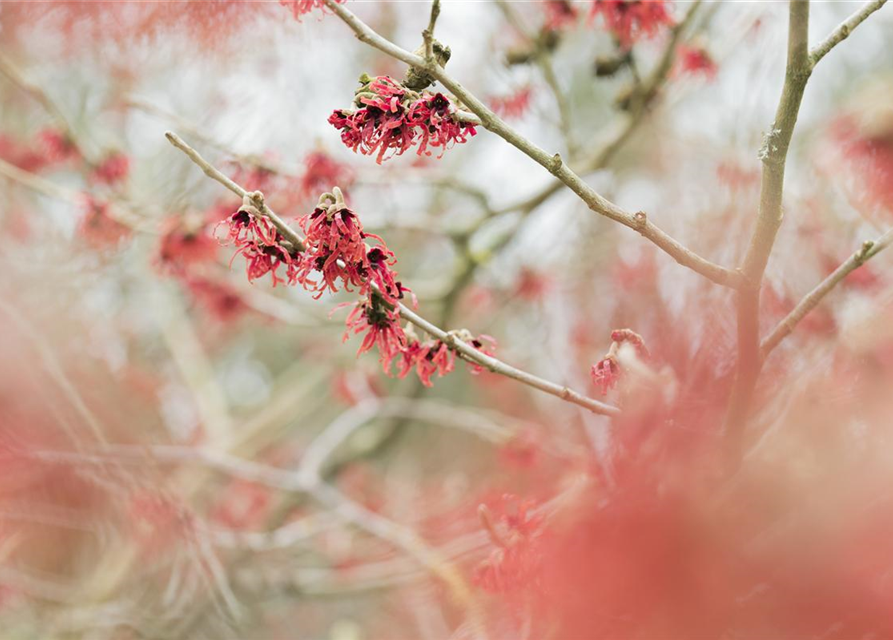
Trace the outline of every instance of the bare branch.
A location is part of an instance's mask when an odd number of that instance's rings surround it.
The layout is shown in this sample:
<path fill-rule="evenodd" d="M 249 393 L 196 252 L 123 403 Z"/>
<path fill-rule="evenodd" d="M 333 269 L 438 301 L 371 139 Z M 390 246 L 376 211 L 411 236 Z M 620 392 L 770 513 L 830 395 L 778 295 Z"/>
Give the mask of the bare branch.
<path fill-rule="evenodd" d="M 754 390 L 761 366 L 759 338 L 759 302 L 763 276 L 784 216 L 782 207 L 787 156 L 805 90 L 812 68 L 808 48 L 809 0 L 790 0 L 786 74 L 775 118 L 766 135 L 760 155 L 763 164 L 759 208 L 755 227 L 741 269 L 745 281 L 738 298 L 738 335 L 736 377 L 726 419 L 726 435 L 728 459 L 731 467 L 736 468 L 741 458 L 742 439 Z"/>
<path fill-rule="evenodd" d="M 401 317 L 445 343 L 465 360 L 478 364 L 493 372 L 516 380 L 526 385 L 590 410 L 595 413 L 612 416 L 620 414 L 619 409 L 583 395 L 566 387 L 548 381 L 515 368 L 495 358 L 485 355 L 453 334 L 437 327 L 401 304 L 399 310 Z M 210 177 L 219 182 L 239 196 L 251 198 L 260 212 L 273 223 L 285 239 L 301 250 L 305 247 L 299 235 L 271 210 L 264 202 L 263 195 L 259 192 L 250 193 L 223 174 L 209 163 L 196 151 L 175 134 L 167 131 L 166 138 L 176 147 L 182 151 Z"/>
<path fill-rule="evenodd" d="M 425 59 L 431 64 L 436 64 L 433 48 L 434 44 L 434 29 L 441 10 L 440 0 L 433 0 L 428 27 L 422 32 L 425 49 Z"/>
<path fill-rule="evenodd" d="M 828 53 L 841 42 L 850 36 L 853 30 L 869 17 L 873 13 L 879 10 L 886 4 L 887 0 L 872 0 L 864 5 L 848 19 L 842 23 L 823 41 L 811 50 L 809 55 L 812 65 L 816 64 Z"/>
<path fill-rule="evenodd" d="M 765 359 L 780 342 L 793 332 L 799 322 L 811 311 L 849 274 L 859 268 L 866 262 L 889 246 L 893 241 L 893 228 L 874 241 L 866 241 L 860 249 L 854 253 L 805 296 L 786 317 L 782 320 L 762 342 L 760 348 L 761 358 Z"/>
<path fill-rule="evenodd" d="M 302 251 L 304 247 L 303 241 L 297 233 L 275 214 L 264 202 L 263 195 L 259 192 L 249 192 L 226 176 L 208 162 L 194 149 L 173 132 L 168 131 L 164 134 L 170 143 L 182 151 L 211 178 L 217 181 L 231 191 L 242 198 L 249 198 L 257 209 L 274 224 L 284 238 L 290 242 L 297 250 Z"/>
<path fill-rule="evenodd" d="M 737 288 L 741 281 L 739 274 L 707 260 L 689 250 L 649 221 L 644 214 L 628 212 L 596 192 L 567 166 L 559 154 L 550 154 L 525 138 L 505 123 L 482 102 L 451 77 L 439 66 L 430 67 L 422 57 L 401 48 L 382 37 L 364 23 L 349 10 L 334 0 L 325 0 L 327 7 L 347 24 L 354 32 L 359 40 L 415 68 L 426 70 L 456 96 L 466 107 L 480 118 L 483 127 L 501 137 L 544 167 L 581 198 L 591 210 L 635 230 L 669 254 L 678 262 L 720 285 Z"/>

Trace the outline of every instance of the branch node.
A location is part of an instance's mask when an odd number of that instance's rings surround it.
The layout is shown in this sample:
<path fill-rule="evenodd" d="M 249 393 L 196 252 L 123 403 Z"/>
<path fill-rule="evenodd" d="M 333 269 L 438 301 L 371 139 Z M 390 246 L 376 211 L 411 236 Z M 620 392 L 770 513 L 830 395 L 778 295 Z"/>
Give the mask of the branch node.
<path fill-rule="evenodd" d="M 551 163 L 549 170 L 551 173 L 556 174 L 560 171 L 563 163 L 560 153 L 556 153 L 552 156 Z"/>
<path fill-rule="evenodd" d="M 636 231 L 643 231 L 647 225 L 647 214 L 643 211 L 639 211 L 634 214 L 633 218 Z"/>

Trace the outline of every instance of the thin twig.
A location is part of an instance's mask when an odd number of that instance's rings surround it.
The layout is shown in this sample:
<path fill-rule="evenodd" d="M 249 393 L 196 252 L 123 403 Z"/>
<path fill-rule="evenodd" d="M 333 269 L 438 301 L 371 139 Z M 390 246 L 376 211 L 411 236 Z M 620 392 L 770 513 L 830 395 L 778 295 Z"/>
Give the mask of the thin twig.
<path fill-rule="evenodd" d="M 431 10 L 428 26 L 422 33 L 425 47 L 425 59 L 431 63 L 436 65 L 433 48 L 434 44 L 434 33 L 436 22 L 440 14 L 441 7 L 440 0 L 433 0 Z"/>
<path fill-rule="evenodd" d="M 837 45 L 844 40 L 849 37 L 853 30 L 869 17 L 873 13 L 877 11 L 885 5 L 888 0 L 872 0 L 864 5 L 849 18 L 842 23 L 824 40 L 810 51 L 809 55 L 812 65 L 816 64 Z"/>
<path fill-rule="evenodd" d="M 799 322 L 812 310 L 849 274 L 859 268 L 866 262 L 893 243 L 893 228 L 874 241 L 866 241 L 861 248 L 840 265 L 801 300 L 789 314 L 782 320 L 762 342 L 760 349 L 761 358 L 765 359 L 780 342 L 793 332 Z"/>
<path fill-rule="evenodd" d="M 492 357 L 485 355 L 453 334 L 437 327 L 403 305 L 398 305 L 401 317 L 443 342 L 460 354 L 463 359 L 480 365 L 491 371 L 518 381 L 526 385 L 590 410 L 594 413 L 613 416 L 619 414 L 619 409 L 583 395 L 567 387 L 556 384 L 520 370 Z M 223 174 L 209 163 L 195 150 L 174 133 L 168 131 L 165 136 L 176 147 L 182 151 L 211 178 L 219 182 L 237 195 L 251 199 L 259 211 L 273 223 L 282 236 L 300 250 L 304 249 L 304 243 L 300 236 L 280 218 L 265 204 L 263 196 L 260 192 L 250 193 Z"/>
<path fill-rule="evenodd" d="M 480 118 L 483 127 L 501 137 L 544 167 L 581 198 L 593 212 L 616 221 L 638 232 L 670 255 L 678 262 L 720 285 L 737 288 L 741 281 L 740 275 L 736 272 L 711 262 L 691 251 L 649 221 L 644 212 L 630 213 L 600 195 L 579 177 L 564 161 L 559 154 L 550 154 L 521 135 L 509 126 L 482 102 L 446 73 L 442 66 L 429 64 L 421 57 L 399 47 L 378 34 L 345 7 L 334 0 L 324 0 L 327 7 L 347 24 L 354 32 L 359 40 L 415 68 L 423 70 L 438 80 L 460 100 L 466 107 Z"/>

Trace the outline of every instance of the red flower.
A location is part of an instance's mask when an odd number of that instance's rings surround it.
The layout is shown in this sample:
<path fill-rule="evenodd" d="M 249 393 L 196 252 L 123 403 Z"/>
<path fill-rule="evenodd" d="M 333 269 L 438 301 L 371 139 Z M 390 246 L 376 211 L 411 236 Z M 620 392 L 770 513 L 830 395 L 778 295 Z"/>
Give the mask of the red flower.
<path fill-rule="evenodd" d="M 80 157 L 80 152 L 72 139 L 65 133 L 56 129 L 48 128 L 41 131 L 38 135 L 38 137 L 44 149 L 46 161 L 49 163 L 61 163 L 72 159 L 76 159 Z"/>
<path fill-rule="evenodd" d="M 680 45 L 677 50 L 677 54 L 679 62 L 679 69 L 684 73 L 692 75 L 701 74 L 709 79 L 715 78 L 717 71 L 717 65 L 705 47 L 698 45 Z"/>
<path fill-rule="evenodd" d="M 554 31 L 561 30 L 573 24 L 577 19 L 579 14 L 577 10 L 569 0 L 545 0 L 544 8 L 546 13 L 545 28 Z"/>
<path fill-rule="evenodd" d="M 181 217 L 172 217 L 165 222 L 156 254 L 156 262 L 163 272 L 183 272 L 187 267 L 206 262 L 211 262 L 216 258 L 219 245 L 212 236 L 208 235 L 204 226 L 197 228 L 190 228 Z"/>
<path fill-rule="evenodd" d="M 429 145 L 441 150 L 438 158 L 442 157 L 446 149 L 457 143 L 463 143 L 467 141 L 468 137 L 476 135 L 476 129 L 474 125 L 460 122 L 453 117 L 449 100 L 441 93 L 424 96 L 413 104 L 409 109 L 408 120 L 416 132 L 419 142 L 418 155 L 432 155 L 427 149 Z"/>
<path fill-rule="evenodd" d="M 214 318 L 223 323 L 227 323 L 240 316 L 249 309 L 238 292 L 228 284 L 196 276 L 188 276 L 185 282 L 191 294 L 198 303 L 207 309 Z"/>
<path fill-rule="evenodd" d="M 48 163 L 46 154 L 35 151 L 29 146 L 21 143 L 5 135 L 0 134 L 0 158 L 13 165 L 25 171 L 32 172 L 36 172 L 44 168 Z"/>
<path fill-rule="evenodd" d="M 316 151 L 309 154 L 304 161 L 305 169 L 299 181 L 299 189 L 303 197 L 307 198 L 324 191 L 328 191 L 334 185 L 338 185 L 343 188 L 353 182 L 354 178 L 353 171 L 346 165 L 335 160 L 323 151 Z"/>
<path fill-rule="evenodd" d="M 294 283 L 297 279 L 299 261 L 297 252 L 292 248 L 285 245 L 282 237 L 270 221 L 263 216 L 251 214 L 246 208 L 241 208 L 227 220 L 218 224 L 227 224 L 228 228 L 227 237 L 222 240 L 222 244 L 234 244 L 237 250 L 232 259 L 241 254 L 247 261 L 247 275 L 250 282 L 270 272 L 274 286 L 282 282 Z M 284 279 L 279 277 L 278 270 L 284 265 L 287 273 Z"/>
<path fill-rule="evenodd" d="M 402 358 L 398 370 L 397 377 L 404 378 L 411 370 L 415 369 L 417 375 L 422 384 L 427 387 L 433 386 L 431 378 L 435 373 L 441 378 L 454 370 L 455 354 L 442 341 L 428 341 L 422 343 L 413 337 L 401 353 Z"/>
<path fill-rule="evenodd" d="M 111 186 L 123 181 L 129 175 L 130 162 L 129 158 L 124 154 L 117 152 L 111 152 L 102 161 L 99 165 L 95 167 L 91 173 L 90 178 L 92 181 Z"/>
<path fill-rule="evenodd" d="M 649 358 L 650 354 L 641 335 L 629 329 L 617 329 L 611 332 L 611 340 L 616 344 L 627 342 L 634 346 L 639 357 L 645 359 Z"/>
<path fill-rule="evenodd" d="M 475 349 L 488 356 L 495 357 L 495 353 L 497 345 L 495 338 L 485 334 L 481 334 L 469 342 Z M 472 374 L 476 375 L 486 370 L 486 367 L 473 362 L 468 362 L 469 368 Z"/>
<path fill-rule="evenodd" d="M 490 108 L 498 115 L 504 119 L 517 119 L 523 117 L 529 109 L 531 103 L 532 93 L 532 89 L 529 85 L 525 85 L 512 93 L 504 96 L 494 97 L 490 99 Z"/>
<path fill-rule="evenodd" d="M 376 162 L 380 163 L 395 155 L 401 155 L 415 145 L 419 144 L 418 155 L 429 154 L 428 147 L 441 147 L 441 157 L 446 148 L 458 142 L 463 144 L 468 137 L 477 134 L 474 125 L 460 122 L 454 118 L 452 105 L 443 94 L 424 94 L 420 97 L 416 94 L 407 90 L 388 76 L 369 78 L 365 76 L 360 80 L 363 84 L 355 100 L 358 111 L 335 110 L 327 121 L 341 131 L 342 142 L 351 149 L 364 155 L 376 154 Z"/>
<path fill-rule="evenodd" d="M 110 206 L 106 203 L 98 201 L 86 195 L 84 202 L 84 212 L 78 227 L 78 232 L 88 243 L 96 248 L 102 248 L 116 245 L 124 238 L 130 236 L 130 229 L 112 217 L 110 213 Z"/>
<path fill-rule="evenodd" d="M 302 16 L 317 8 L 325 8 L 325 3 L 321 0 L 279 0 L 280 5 L 291 9 L 293 16 L 296 20 L 300 21 Z M 336 2 L 342 3 L 346 0 L 336 0 Z"/>
<path fill-rule="evenodd" d="M 339 280 L 346 290 L 350 291 L 352 286 L 363 288 L 368 267 L 367 248 L 364 239 L 368 237 L 381 241 L 378 237 L 364 232 L 358 218 L 342 201 L 327 206 L 321 203 L 313 212 L 299 219 L 299 225 L 306 235 L 304 242 L 306 249 L 302 258 L 297 279 L 309 291 L 315 291 L 317 299 L 327 289 L 337 293 Z M 310 279 L 309 274 L 313 270 L 321 272 L 322 278 L 318 282 Z"/>
<path fill-rule="evenodd" d="M 606 27 L 618 41 L 623 48 L 627 49 L 640 39 L 653 37 L 662 27 L 672 25 L 673 21 L 667 9 L 668 0 L 593 0 L 590 12 L 590 21 L 596 16 L 600 15 Z"/>
<path fill-rule="evenodd" d="M 368 298 L 356 304 L 346 320 L 347 330 L 344 336 L 345 341 L 352 335 L 366 334 L 357 352 L 357 356 L 370 350 L 376 345 L 379 352 L 379 360 L 385 372 L 389 372 L 392 360 L 403 352 L 407 345 L 406 337 L 399 323 L 399 312 L 394 308 L 390 308 L 387 302 L 376 292 L 372 292 Z"/>
<path fill-rule="evenodd" d="M 503 498 L 508 504 L 509 512 L 502 516 L 498 524 L 493 522 L 489 509 L 482 504 L 478 512 L 484 527 L 497 547 L 488 558 L 476 567 L 473 577 L 473 582 L 484 590 L 495 593 L 509 593 L 537 587 L 541 579 L 542 565 L 542 553 L 540 541 L 543 523 L 542 516 L 530 514 L 530 510 L 535 504 L 531 501 L 519 502 L 515 496 L 508 495 Z"/>
<path fill-rule="evenodd" d="M 601 387 L 603 395 L 606 395 L 608 390 L 615 387 L 620 376 L 620 370 L 618 364 L 613 356 L 607 356 L 591 367 L 591 376 L 595 385 Z"/>

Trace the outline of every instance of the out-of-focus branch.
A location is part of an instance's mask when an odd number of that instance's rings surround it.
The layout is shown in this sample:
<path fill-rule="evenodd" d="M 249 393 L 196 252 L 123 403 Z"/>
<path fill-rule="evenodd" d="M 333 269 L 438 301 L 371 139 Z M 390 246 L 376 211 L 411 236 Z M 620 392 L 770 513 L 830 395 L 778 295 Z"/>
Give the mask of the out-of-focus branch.
<path fill-rule="evenodd" d="M 733 470 L 740 463 L 743 434 L 750 408 L 751 400 L 761 366 L 759 335 L 759 305 L 763 276 L 783 218 L 782 207 L 787 156 L 806 86 L 812 70 L 808 47 L 809 0 L 790 0 L 786 74 L 774 121 L 766 135 L 760 155 L 763 164 L 759 208 L 755 227 L 740 270 L 744 278 L 744 284 L 739 291 L 737 304 L 738 339 L 736 375 L 726 419 L 726 437 L 728 461 Z"/>
<path fill-rule="evenodd" d="M 85 204 L 88 194 L 63 187 L 36 174 L 21 169 L 4 160 L 0 159 L 0 174 L 37 193 L 62 201 L 81 206 Z M 135 231 L 150 234 L 158 234 L 157 223 L 145 221 L 138 213 L 124 207 L 120 203 L 116 203 L 107 210 L 110 218 Z"/>
<path fill-rule="evenodd" d="M 630 213 L 600 195 L 579 177 L 564 161 L 559 154 L 551 155 L 518 133 L 503 121 L 482 102 L 446 73 L 442 67 L 430 64 L 420 57 L 397 46 L 378 34 L 346 8 L 334 0 L 325 0 L 327 7 L 344 21 L 354 32 L 359 40 L 403 62 L 428 73 L 439 81 L 459 99 L 466 107 L 480 118 L 482 126 L 505 140 L 545 168 L 581 198 L 592 211 L 622 224 L 638 232 L 670 255 L 678 262 L 720 285 L 736 288 L 742 282 L 739 274 L 707 260 L 688 249 L 649 221 L 644 212 Z"/>
<path fill-rule="evenodd" d="M 60 186 L 36 174 L 23 170 L 0 158 L 0 174 L 23 185 L 33 191 L 52 198 L 77 204 L 83 203 L 83 194 L 77 191 Z"/>
<path fill-rule="evenodd" d="M 419 316 L 404 305 L 400 304 L 399 309 L 401 317 L 433 336 L 441 340 L 458 353 L 463 359 L 480 365 L 493 372 L 513 379 L 544 392 L 590 410 L 595 413 L 607 415 L 619 415 L 619 409 L 585 396 L 564 386 L 559 385 L 525 372 L 484 354 L 457 337 L 454 333 L 441 329 Z M 166 136 L 173 145 L 182 151 L 209 176 L 243 198 L 249 198 L 260 212 L 272 222 L 283 237 L 294 246 L 303 251 L 304 245 L 298 233 L 284 222 L 265 204 L 263 196 L 260 192 L 249 193 L 206 161 L 200 154 L 172 132 L 167 132 Z"/>
<path fill-rule="evenodd" d="M 809 55 L 812 65 L 816 64 L 839 43 L 848 38 L 852 31 L 868 18 L 871 14 L 879 10 L 886 4 L 887 0 L 872 0 L 864 5 L 849 18 L 842 23 L 824 40 L 810 51 Z"/>
<path fill-rule="evenodd" d="M 297 175 L 300 171 L 299 167 L 291 167 L 270 161 L 255 154 L 242 154 L 235 151 L 179 116 L 169 112 L 145 100 L 132 96 L 125 101 L 127 105 L 140 111 L 168 121 L 173 124 L 181 131 L 186 133 L 191 137 L 231 157 L 240 163 L 256 167 L 264 171 L 278 175 L 287 176 Z"/>
<path fill-rule="evenodd" d="M 874 241 L 866 241 L 859 250 L 854 253 L 805 296 L 786 317 L 782 320 L 762 342 L 760 348 L 761 358 L 765 359 L 778 344 L 793 332 L 799 322 L 811 311 L 849 274 L 859 268 L 870 259 L 888 247 L 893 241 L 893 228 Z"/>
<path fill-rule="evenodd" d="M 507 0 L 497 0 L 497 5 L 510 25 L 522 35 L 528 42 L 533 52 L 533 58 L 539 68 L 544 81 L 553 95 L 558 110 L 559 120 L 559 127 L 569 152 L 573 156 L 576 151 L 576 145 L 571 135 L 571 124 L 570 107 L 567 97 L 560 87 L 552 62 L 552 50 L 545 46 L 543 40 L 528 30 Z"/>
<path fill-rule="evenodd" d="M 264 203 L 263 195 L 259 192 L 249 192 L 233 181 L 209 163 L 196 151 L 173 132 L 167 131 L 165 135 L 169 142 L 182 151 L 197 165 L 202 169 L 207 176 L 217 181 L 228 189 L 242 198 L 248 198 L 261 213 L 273 223 L 285 239 L 293 245 L 298 251 L 304 251 L 303 239 Z"/>
<path fill-rule="evenodd" d="M 98 443 L 105 446 L 108 442 L 103 425 L 95 414 L 84 401 L 76 386 L 72 382 L 53 350 L 16 308 L 0 295 L 0 310 L 9 318 L 19 331 L 32 345 L 50 376 L 58 386 L 75 411 L 89 428 Z M 76 434 L 70 434 L 75 446 L 80 447 L 81 443 Z"/>
<path fill-rule="evenodd" d="M 613 416 L 619 415 L 619 409 L 583 395 L 567 387 L 553 383 L 513 367 L 482 353 L 462 340 L 454 333 L 440 329 L 401 304 L 400 309 L 401 316 L 430 335 L 445 343 L 465 360 L 481 365 L 490 371 L 518 381 L 546 393 L 585 408 L 597 414 Z"/>
<path fill-rule="evenodd" d="M 0 53 L 0 72 L 14 84 L 33 98 L 43 107 L 78 150 L 89 165 L 96 165 L 97 161 L 92 150 L 87 149 L 75 131 L 62 111 L 43 89 L 36 83 L 27 78 L 23 72 L 7 57 Z"/>
<path fill-rule="evenodd" d="M 435 63 L 434 53 L 433 49 L 434 45 L 434 33 L 436 22 L 439 17 L 441 9 L 440 0 L 433 0 L 431 10 L 428 26 L 422 33 L 423 37 L 425 52 L 425 59 L 430 62 Z"/>

